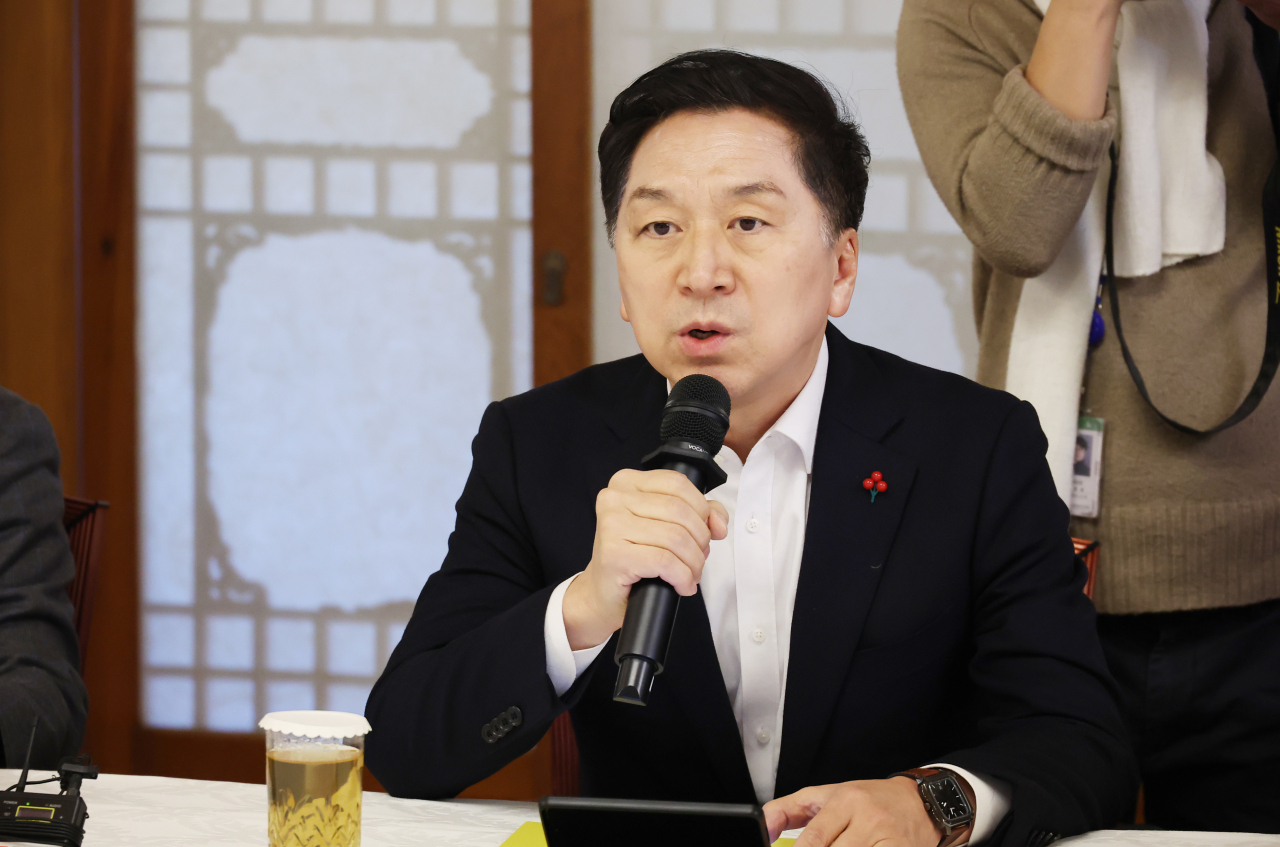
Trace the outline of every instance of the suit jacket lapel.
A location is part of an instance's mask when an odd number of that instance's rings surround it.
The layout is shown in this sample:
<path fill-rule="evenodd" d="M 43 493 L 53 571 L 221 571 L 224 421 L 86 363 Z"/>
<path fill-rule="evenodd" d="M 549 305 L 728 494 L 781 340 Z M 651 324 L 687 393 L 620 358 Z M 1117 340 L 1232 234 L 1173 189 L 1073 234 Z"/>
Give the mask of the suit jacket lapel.
<path fill-rule="evenodd" d="M 902 420 L 901 408 L 872 358 L 832 328 L 828 330 L 830 362 L 815 447 L 807 529 L 794 610 L 786 688 L 782 742 L 775 791 L 780 797 L 804 787 L 842 688 L 914 480 L 916 464 L 878 443 Z M 873 502 L 861 482 L 875 470 L 882 473 L 889 488 Z"/>
<path fill-rule="evenodd" d="M 654 686 L 669 685 L 688 720 L 694 727 L 700 740 L 729 795 L 741 798 L 739 802 L 755 802 L 754 788 L 744 754 L 741 737 L 715 650 L 705 605 L 701 593 L 681 599 L 672 636 L 672 658 L 663 674 L 655 679 Z"/>
<path fill-rule="evenodd" d="M 605 388 L 600 400 L 600 406 L 609 427 L 626 447 L 637 445 L 639 452 L 628 460 L 630 467 L 638 468 L 643 455 L 657 446 L 663 405 L 667 397 L 666 380 L 641 356 L 634 356 L 635 370 L 633 375 Z"/>

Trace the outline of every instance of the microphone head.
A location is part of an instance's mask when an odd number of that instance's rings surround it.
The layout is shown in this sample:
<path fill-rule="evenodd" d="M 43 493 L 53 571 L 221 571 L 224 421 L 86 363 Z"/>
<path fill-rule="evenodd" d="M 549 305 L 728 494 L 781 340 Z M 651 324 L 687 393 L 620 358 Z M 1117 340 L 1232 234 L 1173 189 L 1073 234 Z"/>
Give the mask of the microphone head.
<path fill-rule="evenodd" d="M 727 389 L 715 378 L 701 374 L 692 374 L 675 383 L 664 408 L 659 437 L 664 441 L 677 439 L 694 442 L 706 448 L 712 457 L 720 451 L 730 424 L 731 401 Z"/>

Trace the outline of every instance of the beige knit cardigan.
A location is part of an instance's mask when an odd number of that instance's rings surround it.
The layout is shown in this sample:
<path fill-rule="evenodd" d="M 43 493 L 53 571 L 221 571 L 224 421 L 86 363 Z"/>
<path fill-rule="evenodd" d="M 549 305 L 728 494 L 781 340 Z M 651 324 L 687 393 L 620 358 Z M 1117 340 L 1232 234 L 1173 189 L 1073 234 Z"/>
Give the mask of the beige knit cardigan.
<path fill-rule="evenodd" d="M 1022 289 L 1050 266 L 1084 208 L 1115 132 L 1114 107 L 1099 121 L 1072 121 L 1061 114 L 1028 85 L 1023 74 L 1042 21 L 1033 0 L 905 0 L 898 35 L 899 73 L 906 109 L 930 180 L 974 246 L 973 295 L 980 345 L 978 381 L 1003 389 L 1014 322 Z M 1102 613 L 1137 613 L 1243 605 L 1280 597 L 1280 384 L 1274 385 L 1254 415 L 1230 430 L 1207 438 L 1184 435 L 1163 424 L 1141 399 L 1126 369 L 1104 299 L 1108 337 L 1089 357 L 1081 409 L 1106 420 L 1100 515 L 1097 520 L 1073 519 L 1072 534 L 1102 541 L 1095 601 Z M 1252 383 L 1262 357 L 1266 312 L 1261 190 L 1276 156 L 1261 77 L 1252 57 L 1252 33 L 1239 0 L 1216 0 L 1210 15 L 1208 150 L 1223 164 L 1227 182 L 1226 248 L 1219 254 L 1172 266 L 1151 277 L 1118 280 L 1127 339 L 1156 403 L 1174 418 L 1203 429 L 1231 413 Z"/>

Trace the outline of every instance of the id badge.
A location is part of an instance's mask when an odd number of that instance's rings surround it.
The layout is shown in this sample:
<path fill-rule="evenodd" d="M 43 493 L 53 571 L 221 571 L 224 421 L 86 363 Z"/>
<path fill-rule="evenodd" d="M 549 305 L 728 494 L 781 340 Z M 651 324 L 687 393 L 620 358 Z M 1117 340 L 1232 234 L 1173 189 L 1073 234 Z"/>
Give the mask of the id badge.
<path fill-rule="evenodd" d="M 1078 431 L 1074 449 L 1070 512 L 1074 517 L 1097 518 L 1099 513 L 1104 421 L 1097 417 L 1081 416 L 1078 423 Z"/>

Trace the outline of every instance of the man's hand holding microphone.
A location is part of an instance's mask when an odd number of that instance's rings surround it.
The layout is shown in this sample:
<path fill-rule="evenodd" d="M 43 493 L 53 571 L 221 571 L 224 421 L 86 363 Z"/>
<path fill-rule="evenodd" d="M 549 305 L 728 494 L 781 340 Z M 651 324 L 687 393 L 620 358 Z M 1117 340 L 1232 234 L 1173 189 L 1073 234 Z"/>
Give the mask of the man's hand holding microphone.
<path fill-rule="evenodd" d="M 596 499 L 597 523 L 591 559 L 583 573 L 572 582 L 564 595 L 563 614 L 570 647 L 576 651 L 600 645 L 622 626 L 632 586 L 642 578 L 662 578 L 682 596 L 694 595 L 713 541 L 727 537 L 728 515 L 722 503 L 705 498 L 682 472 L 659 469 L 646 471 L 627 469 L 617 472 Z"/>

